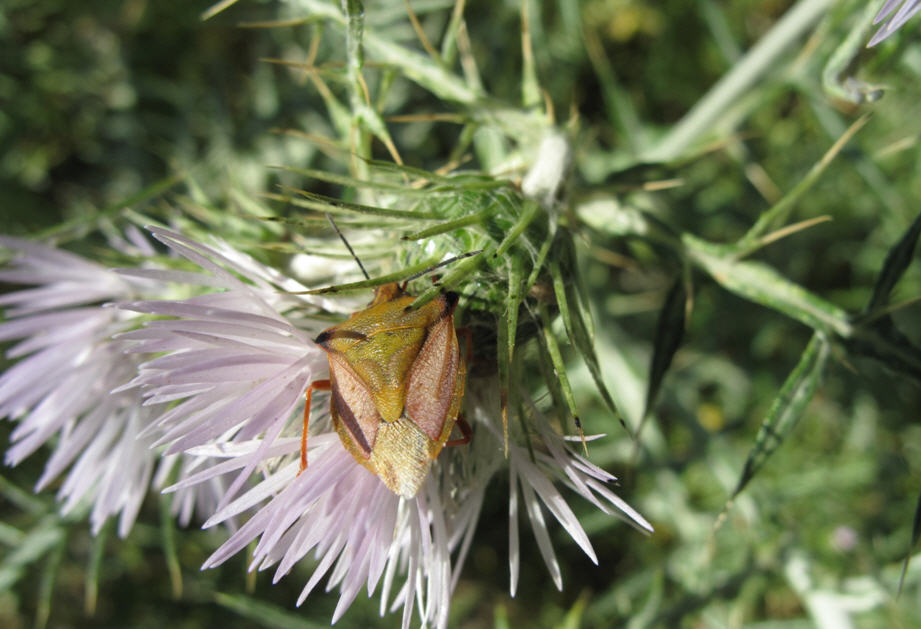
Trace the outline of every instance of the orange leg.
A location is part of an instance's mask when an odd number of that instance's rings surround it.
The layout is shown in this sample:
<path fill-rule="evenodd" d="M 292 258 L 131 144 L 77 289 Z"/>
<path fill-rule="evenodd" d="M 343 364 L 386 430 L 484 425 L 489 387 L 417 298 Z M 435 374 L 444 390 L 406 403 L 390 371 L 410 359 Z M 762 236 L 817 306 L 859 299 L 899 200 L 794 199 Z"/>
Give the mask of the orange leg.
<path fill-rule="evenodd" d="M 459 416 L 456 421 L 456 425 L 460 430 L 462 434 L 462 438 L 447 441 L 445 444 L 446 447 L 451 447 L 469 444 L 472 439 L 472 429 L 468 422 L 461 416 Z"/>
<path fill-rule="evenodd" d="M 331 390 L 331 380 L 317 380 L 308 385 L 306 392 L 306 396 L 305 407 L 303 417 L 303 425 L 301 441 L 300 458 L 300 468 L 298 475 L 304 471 L 307 467 L 307 440 L 312 394 L 314 390 L 325 391 Z"/>

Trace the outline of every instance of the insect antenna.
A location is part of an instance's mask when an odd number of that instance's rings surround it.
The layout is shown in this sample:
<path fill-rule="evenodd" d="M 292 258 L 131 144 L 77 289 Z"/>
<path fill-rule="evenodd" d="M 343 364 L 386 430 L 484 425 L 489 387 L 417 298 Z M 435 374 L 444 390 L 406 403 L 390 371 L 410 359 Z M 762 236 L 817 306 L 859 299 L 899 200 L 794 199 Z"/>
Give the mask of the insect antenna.
<path fill-rule="evenodd" d="M 326 217 L 331 225 L 346 247 L 358 265 L 362 273 L 367 280 L 371 279 L 361 261 L 335 222 L 332 216 L 328 213 L 325 213 Z"/>

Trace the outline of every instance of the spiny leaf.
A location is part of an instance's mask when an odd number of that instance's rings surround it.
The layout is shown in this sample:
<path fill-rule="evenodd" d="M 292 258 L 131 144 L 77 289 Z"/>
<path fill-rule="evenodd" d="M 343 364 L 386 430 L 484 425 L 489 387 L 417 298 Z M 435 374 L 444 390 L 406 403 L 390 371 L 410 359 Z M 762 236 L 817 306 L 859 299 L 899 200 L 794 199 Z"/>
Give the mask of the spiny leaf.
<path fill-rule="evenodd" d="M 288 254 L 301 254 L 326 258 L 333 260 L 355 260 L 349 253 L 327 247 L 312 247 L 306 239 L 298 238 L 296 242 L 271 242 L 253 243 L 253 248 Z M 370 249 L 362 244 L 360 257 L 363 261 L 372 260 L 393 260 L 393 248 L 381 249 Z"/>
<path fill-rule="evenodd" d="M 296 207 L 308 209 L 318 213 L 314 214 L 303 213 L 298 216 L 292 216 L 246 217 L 251 219 L 271 223 L 278 223 L 302 228 L 309 233 L 315 231 L 319 224 L 329 224 L 325 214 L 335 214 L 340 225 L 346 224 L 353 229 L 370 229 L 381 228 L 381 217 L 369 217 L 357 215 L 353 212 L 332 206 L 324 206 L 304 199 L 294 198 L 289 195 L 270 193 L 265 193 L 262 197 Z"/>
<path fill-rule="evenodd" d="M 814 394 L 822 375 L 829 352 L 829 344 L 824 334 L 815 332 L 796 366 L 788 377 L 768 412 L 756 437 L 755 443 L 746 460 L 742 474 L 730 500 L 734 499 L 761 468 L 766 461 L 783 442 L 805 411 Z"/>
<path fill-rule="evenodd" d="M 366 159 L 365 162 L 374 169 L 384 173 L 390 172 L 401 176 L 405 175 L 413 179 L 441 184 L 453 188 L 462 186 L 467 189 L 468 186 L 486 188 L 509 188 L 509 182 L 484 175 L 467 173 L 461 174 L 440 174 L 420 168 L 384 160 Z"/>
<path fill-rule="evenodd" d="M 560 387 L 564 401 L 582 440 L 583 448 L 587 449 L 582 428 L 575 401 L 575 397 L 571 387 L 557 339 L 552 330 L 552 321 L 546 305 L 540 304 L 540 315 L 542 331 L 543 347 L 547 352 L 552 368 Z"/>
<path fill-rule="evenodd" d="M 384 181 L 365 180 L 342 174 L 319 170 L 279 165 L 281 166 L 269 166 L 272 168 L 289 172 L 309 178 L 345 187 L 352 187 L 357 188 L 398 192 L 402 195 L 422 195 L 429 194 L 428 190 L 412 188 L 402 183 L 395 183 Z"/>
<path fill-rule="evenodd" d="M 514 350 L 517 336 L 518 314 L 522 298 L 522 284 L 524 271 L 523 266 L 523 259 L 519 256 L 511 256 L 509 260 L 509 285 L 506 304 L 507 322 L 507 352 L 510 359 L 514 354 Z M 499 349 L 503 349 L 500 344 Z"/>
<path fill-rule="evenodd" d="M 736 256 L 739 250 L 733 246 L 714 245 L 685 233 L 681 238 L 689 257 L 728 290 L 746 299 L 781 312 L 817 330 L 827 333 L 834 333 L 846 339 L 855 331 L 848 315 L 843 309 L 821 298 L 785 277 L 768 265 L 758 262 L 738 260 Z"/>
<path fill-rule="evenodd" d="M 426 219 L 430 220 L 443 218 L 435 213 L 418 212 L 353 203 L 303 190 L 289 188 L 282 185 L 284 191 L 303 197 L 298 205 L 319 211 L 332 214 L 349 213 L 355 213 L 369 215 L 377 217 L 416 219 Z"/>
<path fill-rule="evenodd" d="M 521 286 L 523 279 L 523 265 L 520 256 L 512 256 L 509 260 L 509 284 L 506 299 L 505 311 L 498 324 L 497 337 L 497 356 L 499 379 L 500 401 L 500 412 L 502 421 L 504 442 L 504 454 L 508 457 L 508 418 L 511 362 L 513 358 L 517 332 L 518 313 L 521 302 Z"/>
<path fill-rule="evenodd" d="M 507 233 L 505 237 L 496 250 L 492 255 L 495 257 L 503 256 L 508 250 L 515 243 L 525 230 L 538 214 L 540 207 L 536 202 L 530 201 L 525 201 L 518 219 L 515 224 Z"/>
<path fill-rule="evenodd" d="M 308 295 L 321 294 L 332 294 L 377 287 L 383 284 L 402 281 L 439 263 L 440 258 L 431 258 L 415 264 L 407 266 L 395 272 L 370 279 L 336 285 L 322 288 L 294 292 L 290 294 L 304 294 Z M 423 305 L 420 296 L 414 304 L 418 303 L 417 307 Z M 433 296 L 438 294 L 440 288 L 434 287 Z"/>
<path fill-rule="evenodd" d="M 664 378 L 674 356 L 682 341 L 686 323 L 685 319 L 687 295 L 684 278 L 679 276 L 674 282 L 667 295 L 658 319 L 656 335 L 652 359 L 650 364 L 649 381 L 643 415 L 644 419 L 649 413 L 655 400 Z"/>
<path fill-rule="evenodd" d="M 567 334 L 572 344 L 578 351 L 587 367 L 599 393 L 609 410 L 616 416 L 620 416 L 615 403 L 604 382 L 596 355 L 593 341 L 588 331 L 579 300 L 572 282 L 564 282 L 562 273 L 556 258 L 552 258 L 548 264 L 558 304 Z"/>
<path fill-rule="evenodd" d="M 549 237 L 545 239 L 540 248 L 535 259 L 534 264 L 526 280 L 524 288 L 525 294 L 529 293 L 534 286 L 545 263 L 551 247 L 554 241 L 554 237 Z"/>
<path fill-rule="evenodd" d="M 412 309 L 420 307 L 432 299 L 445 289 L 452 289 L 474 272 L 484 259 L 489 259 L 495 249 L 495 245 L 490 243 L 476 255 L 463 260 L 457 264 L 441 278 L 438 285 L 434 285 L 423 291 L 411 305 Z"/>
<path fill-rule="evenodd" d="M 409 234 L 402 236 L 400 240 L 419 240 L 453 231 L 480 223 L 493 212 L 493 208 L 487 208 L 478 212 L 425 229 Z"/>
<path fill-rule="evenodd" d="M 466 82 L 455 74 L 442 67 L 432 63 L 428 56 L 394 42 L 392 38 L 378 35 L 371 29 L 367 29 L 365 35 L 365 48 L 377 63 L 397 67 L 405 77 L 431 92 L 440 99 L 472 105 L 481 96 L 480 92 L 471 88 Z M 308 4 L 310 12 L 314 11 L 314 6 L 327 4 L 315 0 L 311 0 Z"/>
<path fill-rule="evenodd" d="M 508 403 L 510 384 L 510 355 L 508 348 L 509 313 L 507 312 L 498 320 L 497 333 L 497 356 L 500 402 L 500 412 L 503 432 L 504 454 L 508 458 Z"/>
<path fill-rule="evenodd" d="M 892 290 L 907 269 L 911 262 L 914 254 L 914 250 L 921 231 L 921 214 L 919 214 L 899 241 L 889 250 L 877 280 L 870 300 L 865 310 L 868 313 L 886 304 Z"/>

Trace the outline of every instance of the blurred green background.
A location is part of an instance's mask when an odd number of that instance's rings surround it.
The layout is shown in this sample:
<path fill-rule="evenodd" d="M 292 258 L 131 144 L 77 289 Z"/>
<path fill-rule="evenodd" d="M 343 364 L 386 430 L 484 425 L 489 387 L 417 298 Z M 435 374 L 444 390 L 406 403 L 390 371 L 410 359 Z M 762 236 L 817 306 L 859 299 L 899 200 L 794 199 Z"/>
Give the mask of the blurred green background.
<path fill-rule="evenodd" d="M 452 607 L 452 626 L 807 627 L 842 616 L 858 627 L 921 627 L 921 564 L 910 567 L 901 596 L 896 595 L 921 484 L 921 391 L 917 381 L 871 360 L 833 350 L 824 379 L 798 425 L 714 527 L 738 480 L 764 416 L 810 339 L 809 327 L 734 295 L 695 270 L 693 313 L 644 432 L 640 453 L 599 401 L 588 375 L 576 368 L 574 382 L 587 432 L 610 435 L 591 444 L 591 460 L 622 478 L 618 492 L 657 528 L 648 539 L 573 499 L 601 562 L 594 567 L 559 527 L 551 528 L 564 576 L 564 592 L 554 591 L 529 532 L 522 533 L 522 578 L 516 598 L 508 598 L 506 486 L 492 486 Z M 782 0 L 710 1 L 563 0 L 530 4 L 536 74 L 561 123 L 578 117 L 571 198 L 619 195 L 672 228 L 716 242 L 733 242 L 798 183 L 860 114 L 873 114 L 796 206 L 791 221 L 828 215 L 833 219 L 779 240 L 753 256 L 810 291 L 855 314 L 866 304 L 887 254 L 920 210 L 921 20 L 873 50 L 859 48 L 844 74 L 887 88 L 877 103 L 853 104 L 825 88 L 823 71 L 866 10 L 866 2 L 839 2 L 806 36 L 795 39 L 725 116 L 731 120 L 682 159 L 658 167 L 639 164 L 640 149 L 666 133 L 793 5 Z M 92 0 L 86 2 L 7 0 L 0 9 L 0 232 L 26 236 L 115 207 L 141 192 L 136 208 L 172 202 L 155 187 L 184 172 L 216 206 L 234 190 L 269 190 L 282 176 L 265 165 L 333 168 L 330 157 L 278 129 L 320 133 L 330 127 L 323 101 L 302 74 L 266 59 L 304 59 L 314 24 L 248 29 L 240 23 L 274 20 L 294 10 L 286 3 L 244 2 L 205 22 L 199 18 L 207 3 Z M 197 569 L 220 540 L 219 533 L 173 530 L 161 521 L 161 499 L 152 495 L 130 537 L 119 541 L 111 529 L 94 540 L 83 521 L 58 521 L 52 495 L 29 493 L 43 462 L 39 454 L 18 468 L 3 468 L 0 534 L 0 627 L 172 627 L 327 626 L 338 596 L 314 592 L 299 611 L 292 606 L 311 569 L 305 564 L 275 586 L 268 574 L 246 575 L 243 557 L 205 573 Z M 672 253 L 654 244 L 590 229 L 580 237 L 583 277 L 595 309 L 599 354 L 612 388 L 644 390 L 659 311 L 681 266 Z M 467 2 L 467 29 L 487 92 L 514 107 L 521 101 L 520 2 Z M 445 163 L 459 137 L 457 126 L 427 122 L 391 130 L 407 164 L 434 169 Z M 369 26 L 420 50 L 400 1 L 369 9 Z M 384 113 L 445 112 L 453 108 L 413 84 L 394 91 Z M 377 600 L 360 597 L 337 627 L 399 626 L 398 616 L 377 616 Z M 412 2 L 427 29 L 437 35 L 449 16 L 453 2 Z M 921 308 L 908 303 L 892 316 L 907 338 L 921 343 Z M 893 305 L 918 297 L 921 272 L 916 260 L 893 291 Z M 339 39 L 325 37 L 318 58 L 342 61 Z M 681 184 L 653 193 L 639 191 L 649 181 L 674 179 Z"/>

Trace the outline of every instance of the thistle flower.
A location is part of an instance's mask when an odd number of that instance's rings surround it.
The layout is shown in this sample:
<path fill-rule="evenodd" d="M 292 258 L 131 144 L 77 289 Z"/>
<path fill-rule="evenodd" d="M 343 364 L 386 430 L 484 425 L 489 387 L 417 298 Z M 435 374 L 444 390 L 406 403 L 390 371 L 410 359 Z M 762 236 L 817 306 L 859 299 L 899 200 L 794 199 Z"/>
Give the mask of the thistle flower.
<path fill-rule="evenodd" d="M 409 626 L 416 603 L 421 621 L 441 627 L 447 623 L 450 598 L 472 539 L 487 484 L 506 465 L 501 430 L 496 428 L 497 386 L 471 387 L 466 410 L 478 433 L 468 446 L 443 452 L 432 466 L 420 492 L 410 500 L 393 494 L 343 447 L 321 402 L 311 412 L 307 468 L 299 474 L 300 425 L 296 412 L 308 383 L 326 376 L 326 355 L 311 339 L 325 325 L 305 314 L 310 309 L 333 309 L 335 301 L 291 295 L 304 287 L 221 243 L 208 247 L 172 231 L 153 229 L 154 236 L 207 272 L 163 272 L 157 277 L 222 290 L 181 300 L 124 302 L 120 309 L 173 318 L 148 321 L 144 327 L 119 336 L 133 345 L 131 352 L 159 354 L 144 364 L 129 386 L 139 388 L 148 405 L 175 403 L 150 424 L 168 453 L 208 457 L 195 473 L 180 478 L 168 491 L 183 491 L 214 479 L 231 478 L 227 491 L 204 526 L 211 526 L 248 512 L 250 517 L 203 565 L 215 567 L 258 539 L 250 568 L 265 569 L 275 565 L 275 581 L 285 576 L 300 559 L 313 552 L 319 563 L 298 600 L 299 605 L 328 572 L 328 589 L 339 587 L 340 595 L 333 622 L 341 617 L 363 586 L 372 594 L 380 587 L 380 611 L 402 609 L 403 626 Z M 517 443 L 509 447 L 510 501 L 510 575 L 513 594 L 518 579 L 518 488 L 542 554 L 558 588 L 562 585 L 541 505 L 545 507 L 595 562 L 587 535 L 553 483 L 559 480 L 606 512 L 617 513 L 640 528 L 651 529 L 641 517 L 603 485 L 614 478 L 570 452 L 535 407 L 534 459 Z"/>
<path fill-rule="evenodd" d="M 90 502 L 90 527 L 95 535 L 110 517 L 119 516 L 118 535 L 128 535 L 150 486 L 163 488 L 172 477 L 191 473 L 203 460 L 184 456 L 162 457 L 152 448 L 155 438 L 149 428 L 157 409 L 144 406 L 136 390 L 124 390 L 123 385 L 135 376 L 141 358 L 124 353 L 124 344 L 112 338 L 137 326 L 135 314 L 109 307 L 112 301 L 165 294 L 163 285 L 153 280 L 160 271 L 151 268 L 136 274 L 147 277 L 126 278 L 114 270 L 61 250 L 24 240 L 0 236 L 0 247 L 16 254 L 5 269 L 0 269 L 0 281 L 35 286 L 0 296 L 8 320 L 0 325 L 0 341 L 21 340 L 7 350 L 6 357 L 20 360 L 0 376 L 0 417 L 18 420 L 5 460 L 15 466 L 46 443 L 53 443 L 54 449 L 35 488 L 39 492 L 64 475 L 58 494 L 65 516 Z M 188 489 L 176 497 L 172 507 L 180 522 L 187 525 L 195 512 L 211 513 L 216 506 L 216 496 L 223 495 L 223 486 L 216 481 L 203 488 Z M 138 257 L 151 256 L 155 253 L 148 240 L 134 227 L 127 228 L 124 236 L 112 235 L 109 243 L 122 254 Z"/>
<path fill-rule="evenodd" d="M 6 351 L 7 357 L 20 360 L 0 376 L 0 417 L 18 420 L 6 458 L 7 464 L 16 465 L 47 442 L 56 440 L 55 448 L 35 489 L 41 490 L 67 471 L 58 494 L 66 514 L 85 501 L 93 502 L 90 519 L 95 533 L 109 517 L 120 513 L 119 534 L 125 536 L 130 529 L 148 487 L 155 460 L 146 442 L 137 437 L 150 418 L 150 411 L 140 406 L 134 394 L 109 395 L 110 390 L 130 379 L 136 367 L 109 338 L 127 326 L 127 314 L 99 305 L 104 301 L 129 297 L 135 289 L 115 272 L 70 253 L 25 240 L 0 236 L 0 246 L 16 255 L 0 273 L 0 281 L 34 286 L 0 296 L 8 320 L 0 325 L 0 341 L 20 340 Z"/>
<path fill-rule="evenodd" d="M 885 4 L 880 8 L 873 21 L 873 25 L 886 21 L 873 36 L 866 46 L 873 47 L 893 34 L 921 9 L 921 2 L 917 0 L 886 0 Z"/>

